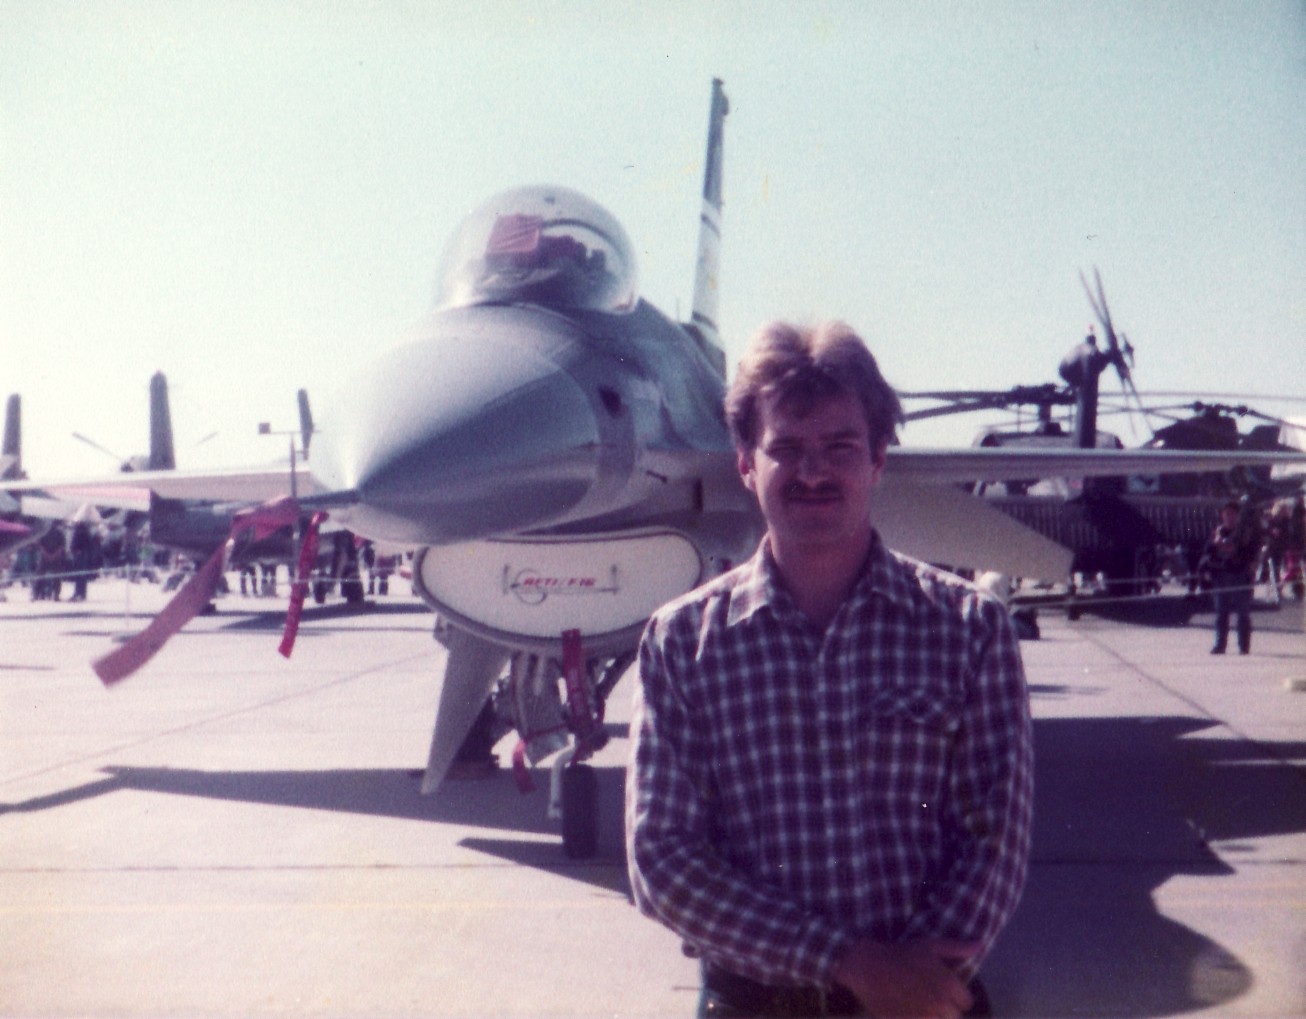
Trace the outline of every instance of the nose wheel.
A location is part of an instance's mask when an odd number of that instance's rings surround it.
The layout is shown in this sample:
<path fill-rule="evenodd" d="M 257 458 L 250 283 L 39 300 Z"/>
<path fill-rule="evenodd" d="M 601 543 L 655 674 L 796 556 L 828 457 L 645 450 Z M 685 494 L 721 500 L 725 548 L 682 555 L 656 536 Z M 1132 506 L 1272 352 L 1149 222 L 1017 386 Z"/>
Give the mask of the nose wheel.
<path fill-rule="evenodd" d="M 599 828 L 598 821 L 598 778 L 593 766 L 585 764 L 570 764 L 561 770 L 560 806 L 563 853 L 570 859 L 589 859 L 597 853 Z"/>
<path fill-rule="evenodd" d="M 569 747 L 559 754 L 552 766 L 548 816 L 561 822 L 562 843 L 564 854 L 571 859 L 588 859 L 597 854 L 599 829 L 599 793 L 597 773 L 591 765 L 575 762 L 575 748 Z"/>

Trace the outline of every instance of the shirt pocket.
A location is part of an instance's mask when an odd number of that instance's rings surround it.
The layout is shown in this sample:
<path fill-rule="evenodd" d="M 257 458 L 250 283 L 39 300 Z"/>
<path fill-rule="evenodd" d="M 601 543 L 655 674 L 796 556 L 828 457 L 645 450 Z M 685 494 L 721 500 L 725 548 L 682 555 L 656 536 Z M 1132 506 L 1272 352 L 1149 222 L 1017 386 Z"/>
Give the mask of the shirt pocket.
<path fill-rule="evenodd" d="M 882 823 L 916 832 L 937 822 L 938 811 L 944 798 L 953 745 L 960 723 L 959 702 L 936 689 L 895 687 L 875 692 L 861 715 L 857 743 L 864 808 L 879 818 Z"/>
<path fill-rule="evenodd" d="M 951 737 L 960 724 L 960 705 L 957 699 L 946 692 L 936 688 L 913 686 L 895 686 L 875 693 L 870 700 L 870 713 L 873 721 L 888 724 L 915 725 L 924 731 L 922 735 L 934 732 Z"/>

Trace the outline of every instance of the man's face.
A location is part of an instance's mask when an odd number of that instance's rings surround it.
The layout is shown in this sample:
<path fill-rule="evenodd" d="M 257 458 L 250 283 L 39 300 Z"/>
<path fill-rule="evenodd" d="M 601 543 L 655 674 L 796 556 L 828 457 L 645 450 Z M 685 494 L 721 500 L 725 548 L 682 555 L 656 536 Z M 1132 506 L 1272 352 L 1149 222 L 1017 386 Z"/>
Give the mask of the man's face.
<path fill-rule="evenodd" d="M 757 497 L 773 540 L 783 546 L 813 550 L 839 544 L 854 547 L 868 536 L 871 528 L 869 504 L 871 491 L 880 478 L 885 460 L 885 444 L 871 448 L 868 424 L 859 400 L 850 393 L 841 393 L 801 408 L 768 394 L 759 401 L 756 448 L 739 456 L 739 467 L 744 483 Z"/>

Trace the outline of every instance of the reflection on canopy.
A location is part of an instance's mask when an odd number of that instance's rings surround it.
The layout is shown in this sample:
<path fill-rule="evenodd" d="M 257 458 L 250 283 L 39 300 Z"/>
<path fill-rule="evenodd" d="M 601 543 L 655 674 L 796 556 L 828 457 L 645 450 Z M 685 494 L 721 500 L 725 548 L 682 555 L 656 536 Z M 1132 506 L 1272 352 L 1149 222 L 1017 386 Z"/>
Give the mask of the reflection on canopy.
<path fill-rule="evenodd" d="M 568 188 L 535 186 L 500 193 L 472 213 L 457 230 L 447 250 L 436 290 L 436 306 L 449 308 L 488 303 L 531 303 L 549 307 L 617 312 L 631 311 L 637 300 L 637 279 L 631 243 L 617 220 L 597 203 Z"/>

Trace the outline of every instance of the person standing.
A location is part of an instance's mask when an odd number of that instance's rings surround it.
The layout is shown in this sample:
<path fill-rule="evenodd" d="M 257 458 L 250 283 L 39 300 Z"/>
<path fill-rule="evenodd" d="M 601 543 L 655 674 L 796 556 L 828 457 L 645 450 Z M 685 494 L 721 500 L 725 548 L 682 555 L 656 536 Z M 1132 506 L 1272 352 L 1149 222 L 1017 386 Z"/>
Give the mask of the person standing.
<path fill-rule="evenodd" d="M 1293 501 L 1288 517 L 1283 575 L 1283 582 L 1290 585 L 1295 598 L 1300 601 L 1306 596 L 1306 565 L 1303 561 L 1306 557 L 1306 498 L 1299 494 Z"/>
<path fill-rule="evenodd" d="M 1237 638 L 1240 655 L 1250 653 L 1252 628 L 1251 615 L 1252 585 L 1261 545 L 1261 536 L 1254 508 L 1249 504 L 1244 512 L 1237 501 L 1228 501 L 1220 509 L 1220 521 L 1204 549 L 1204 560 L 1211 579 L 1215 608 L 1214 641 L 1210 654 L 1217 655 L 1226 653 L 1231 615 L 1236 617 Z"/>
<path fill-rule="evenodd" d="M 70 600 L 76 602 L 86 601 L 89 581 L 99 568 L 98 542 L 89 520 L 79 519 L 73 524 L 68 541 L 74 582 L 74 593 Z"/>
<path fill-rule="evenodd" d="M 1027 873 L 1032 805 L 1032 745 L 1027 686 L 1009 616 L 997 601 L 951 575 L 888 550 L 873 527 L 873 498 L 902 409 L 861 338 L 840 322 L 809 330 L 773 322 L 757 335 L 725 400 L 742 480 L 758 501 L 767 531 L 752 560 L 655 612 L 642 639 L 626 797 L 626 840 L 632 890 L 638 908 L 675 931 L 703 966 L 699 1016 L 840 1015 L 989 1015 L 977 969 L 1018 902 Z"/>

